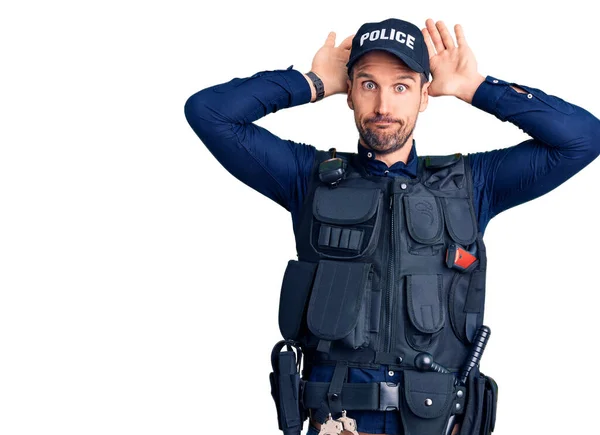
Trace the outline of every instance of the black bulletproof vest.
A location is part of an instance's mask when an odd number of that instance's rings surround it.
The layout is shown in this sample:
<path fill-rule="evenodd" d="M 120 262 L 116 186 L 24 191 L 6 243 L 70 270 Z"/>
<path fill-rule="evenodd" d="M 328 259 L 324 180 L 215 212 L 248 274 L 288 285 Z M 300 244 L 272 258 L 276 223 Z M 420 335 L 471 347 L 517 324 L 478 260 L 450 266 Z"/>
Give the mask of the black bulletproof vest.
<path fill-rule="evenodd" d="M 338 361 L 347 361 L 349 366 L 371 368 L 387 363 L 395 371 L 414 366 L 415 356 L 423 351 L 431 354 L 435 362 L 452 371 L 461 371 L 477 328 L 483 323 L 486 261 L 485 248 L 474 211 L 471 171 L 467 160 L 460 154 L 419 157 L 417 178 L 369 176 L 355 153 L 336 153 L 347 162 L 346 177 L 334 187 L 321 181 L 318 174 L 319 163 L 332 157 L 328 152 L 319 150 L 316 156 L 307 193 L 295 234 L 298 259 L 289 261 L 284 276 L 280 296 L 279 327 L 284 338 L 301 342 L 305 352 L 305 364 L 334 364 Z M 478 259 L 466 271 L 448 266 L 447 252 L 454 247 L 463 248 Z"/>

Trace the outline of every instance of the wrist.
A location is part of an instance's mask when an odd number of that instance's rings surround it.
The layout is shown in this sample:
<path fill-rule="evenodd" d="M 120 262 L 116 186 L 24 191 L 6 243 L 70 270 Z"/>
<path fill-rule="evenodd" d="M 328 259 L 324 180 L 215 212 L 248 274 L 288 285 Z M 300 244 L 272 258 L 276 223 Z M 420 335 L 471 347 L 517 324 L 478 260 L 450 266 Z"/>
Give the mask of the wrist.
<path fill-rule="evenodd" d="M 462 88 L 457 92 L 456 97 L 470 104 L 472 103 L 472 99 L 476 91 L 480 87 L 481 83 L 485 81 L 485 77 L 478 73 L 471 78 L 467 80 Z"/>
<path fill-rule="evenodd" d="M 323 82 L 320 76 L 311 70 L 303 76 L 308 80 L 311 87 L 311 102 L 315 102 L 321 100 L 325 95 L 325 87 Z"/>
<path fill-rule="evenodd" d="M 307 81 L 310 87 L 311 91 L 311 97 L 310 102 L 314 102 L 316 99 L 316 89 L 313 82 L 309 76 L 305 73 L 303 73 L 303 75 Z"/>

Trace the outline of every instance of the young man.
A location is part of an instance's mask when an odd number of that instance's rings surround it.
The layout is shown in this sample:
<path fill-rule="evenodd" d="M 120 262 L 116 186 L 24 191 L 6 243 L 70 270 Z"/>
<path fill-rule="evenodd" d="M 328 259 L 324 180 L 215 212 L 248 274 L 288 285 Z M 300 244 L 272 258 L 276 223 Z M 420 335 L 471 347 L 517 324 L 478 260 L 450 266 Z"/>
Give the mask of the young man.
<path fill-rule="evenodd" d="M 483 234 L 490 219 L 503 211 L 547 193 L 588 165 L 600 154 L 600 121 L 586 110 L 534 88 L 481 75 L 460 25 L 455 25 L 456 44 L 443 22 L 428 19 L 423 29 L 403 20 L 392 19 L 366 24 L 336 47 L 333 31 L 315 55 L 310 73 L 303 74 L 293 69 L 267 71 L 204 89 L 190 97 L 184 108 L 188 123 L 218 161 L 235 177 L 291 211 L 298 255 L 286 268 L 280 303 L 280 328 L 285 339 L 300 343 L 305 356 L 299 415 L 311 414 L 310 433 L 352 433 L 354 418 L 359 434 L 490 434 L 494 425 L 497 388 L 492 378 L 480 372 L 476 359 L 489 332 L 483 324 L 486 260 Z M 418 157 L 413 133 L 419 114 L 427 108 L 429 97 L 452 95 L 505 121 L 511 121 L 532 137 L 510 148 L 465 155 Z M 268 114 L 340 93 L 347 94 L 347 105 L 352 110 L 359 135 L 356 153 L 329 153 L 308 145 L 280 139 L 252 122 Z M 294 419 L 278 408 L 282 428 L 298 427 Z"/>

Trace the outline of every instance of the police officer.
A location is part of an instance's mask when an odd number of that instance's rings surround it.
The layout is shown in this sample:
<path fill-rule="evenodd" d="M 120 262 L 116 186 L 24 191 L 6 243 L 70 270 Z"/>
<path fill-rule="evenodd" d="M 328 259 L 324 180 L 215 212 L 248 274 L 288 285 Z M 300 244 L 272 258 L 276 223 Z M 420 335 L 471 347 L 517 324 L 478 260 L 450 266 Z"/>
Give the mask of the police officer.
<path fill-rule="evenodd" d="M 366 23 L 336 47 L 333 31 L 313 59 L 311 70 L 306 75 L 293 69 L 266 71 L 201 90 L 189 98 L 184 109 L 188 122 L 213 155 L 237 178 L 282 205 L 292 214 L 298 259 L 289 261 L 283 277 L 280 301 L 279 326 L 285 340 L 274 347 L 271 385 L 281 429 L 286 433 L 299 433 L 303 421 L 310 417 L 309 434 L 325 433 L 450 434 L 472 435 L 492 433 L 496 416 L 497 384 L 479 370 L 479 360 L 490 330 L 483 324 L 486 262 L 483 234 L 490 219 L 504 210 L 545 194 L 582 169 L 600 154 L 600 121 L 585 110 L 535 88 L 481 75 L 460 25 L 455 26 L 456 43 L 443 22 L 428 19 L 423 30 L 404 20 L 390 19 L 377 23 Z M 418 156 L 413 133 L 419 113 L 426 110 L 430 96 L 453 96 L 523 129 L 533 138 L 510 148 L 466 155 Z M 356 153 L 326 150 L 280 138 L 251 123 L 266 114 L 341 93 L 346 95 L 359 135 Z M 304 362 L 301 377 L 296 371 L 300 359 Z"/>

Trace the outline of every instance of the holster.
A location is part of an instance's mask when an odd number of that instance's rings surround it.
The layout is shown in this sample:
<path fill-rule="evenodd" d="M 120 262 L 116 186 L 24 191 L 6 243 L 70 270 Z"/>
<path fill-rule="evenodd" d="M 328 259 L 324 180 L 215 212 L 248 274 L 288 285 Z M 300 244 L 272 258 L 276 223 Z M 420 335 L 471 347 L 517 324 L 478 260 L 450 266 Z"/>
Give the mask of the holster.
<path fill-rule="evenodd" d="M 270 374 L 271 394 L 274 400 L 277 411 L 279 429 L 283 431 L 284 435 L 300 435 L 303 428 L 303 423 L 308 416 L 307 412 L 303 409 L 301 402 L 303 381 L 302 383 L 299 371 L 302 358 L 302 352 L 298 343 L 291 340 L 281 340 L 274 347 L 271 356 L 271 361 L 273 370 Z M 280 351 L 284 346 L 288 347 L 286 351 Z M 296 353 L 291 349 L 296 348 Z"/>

